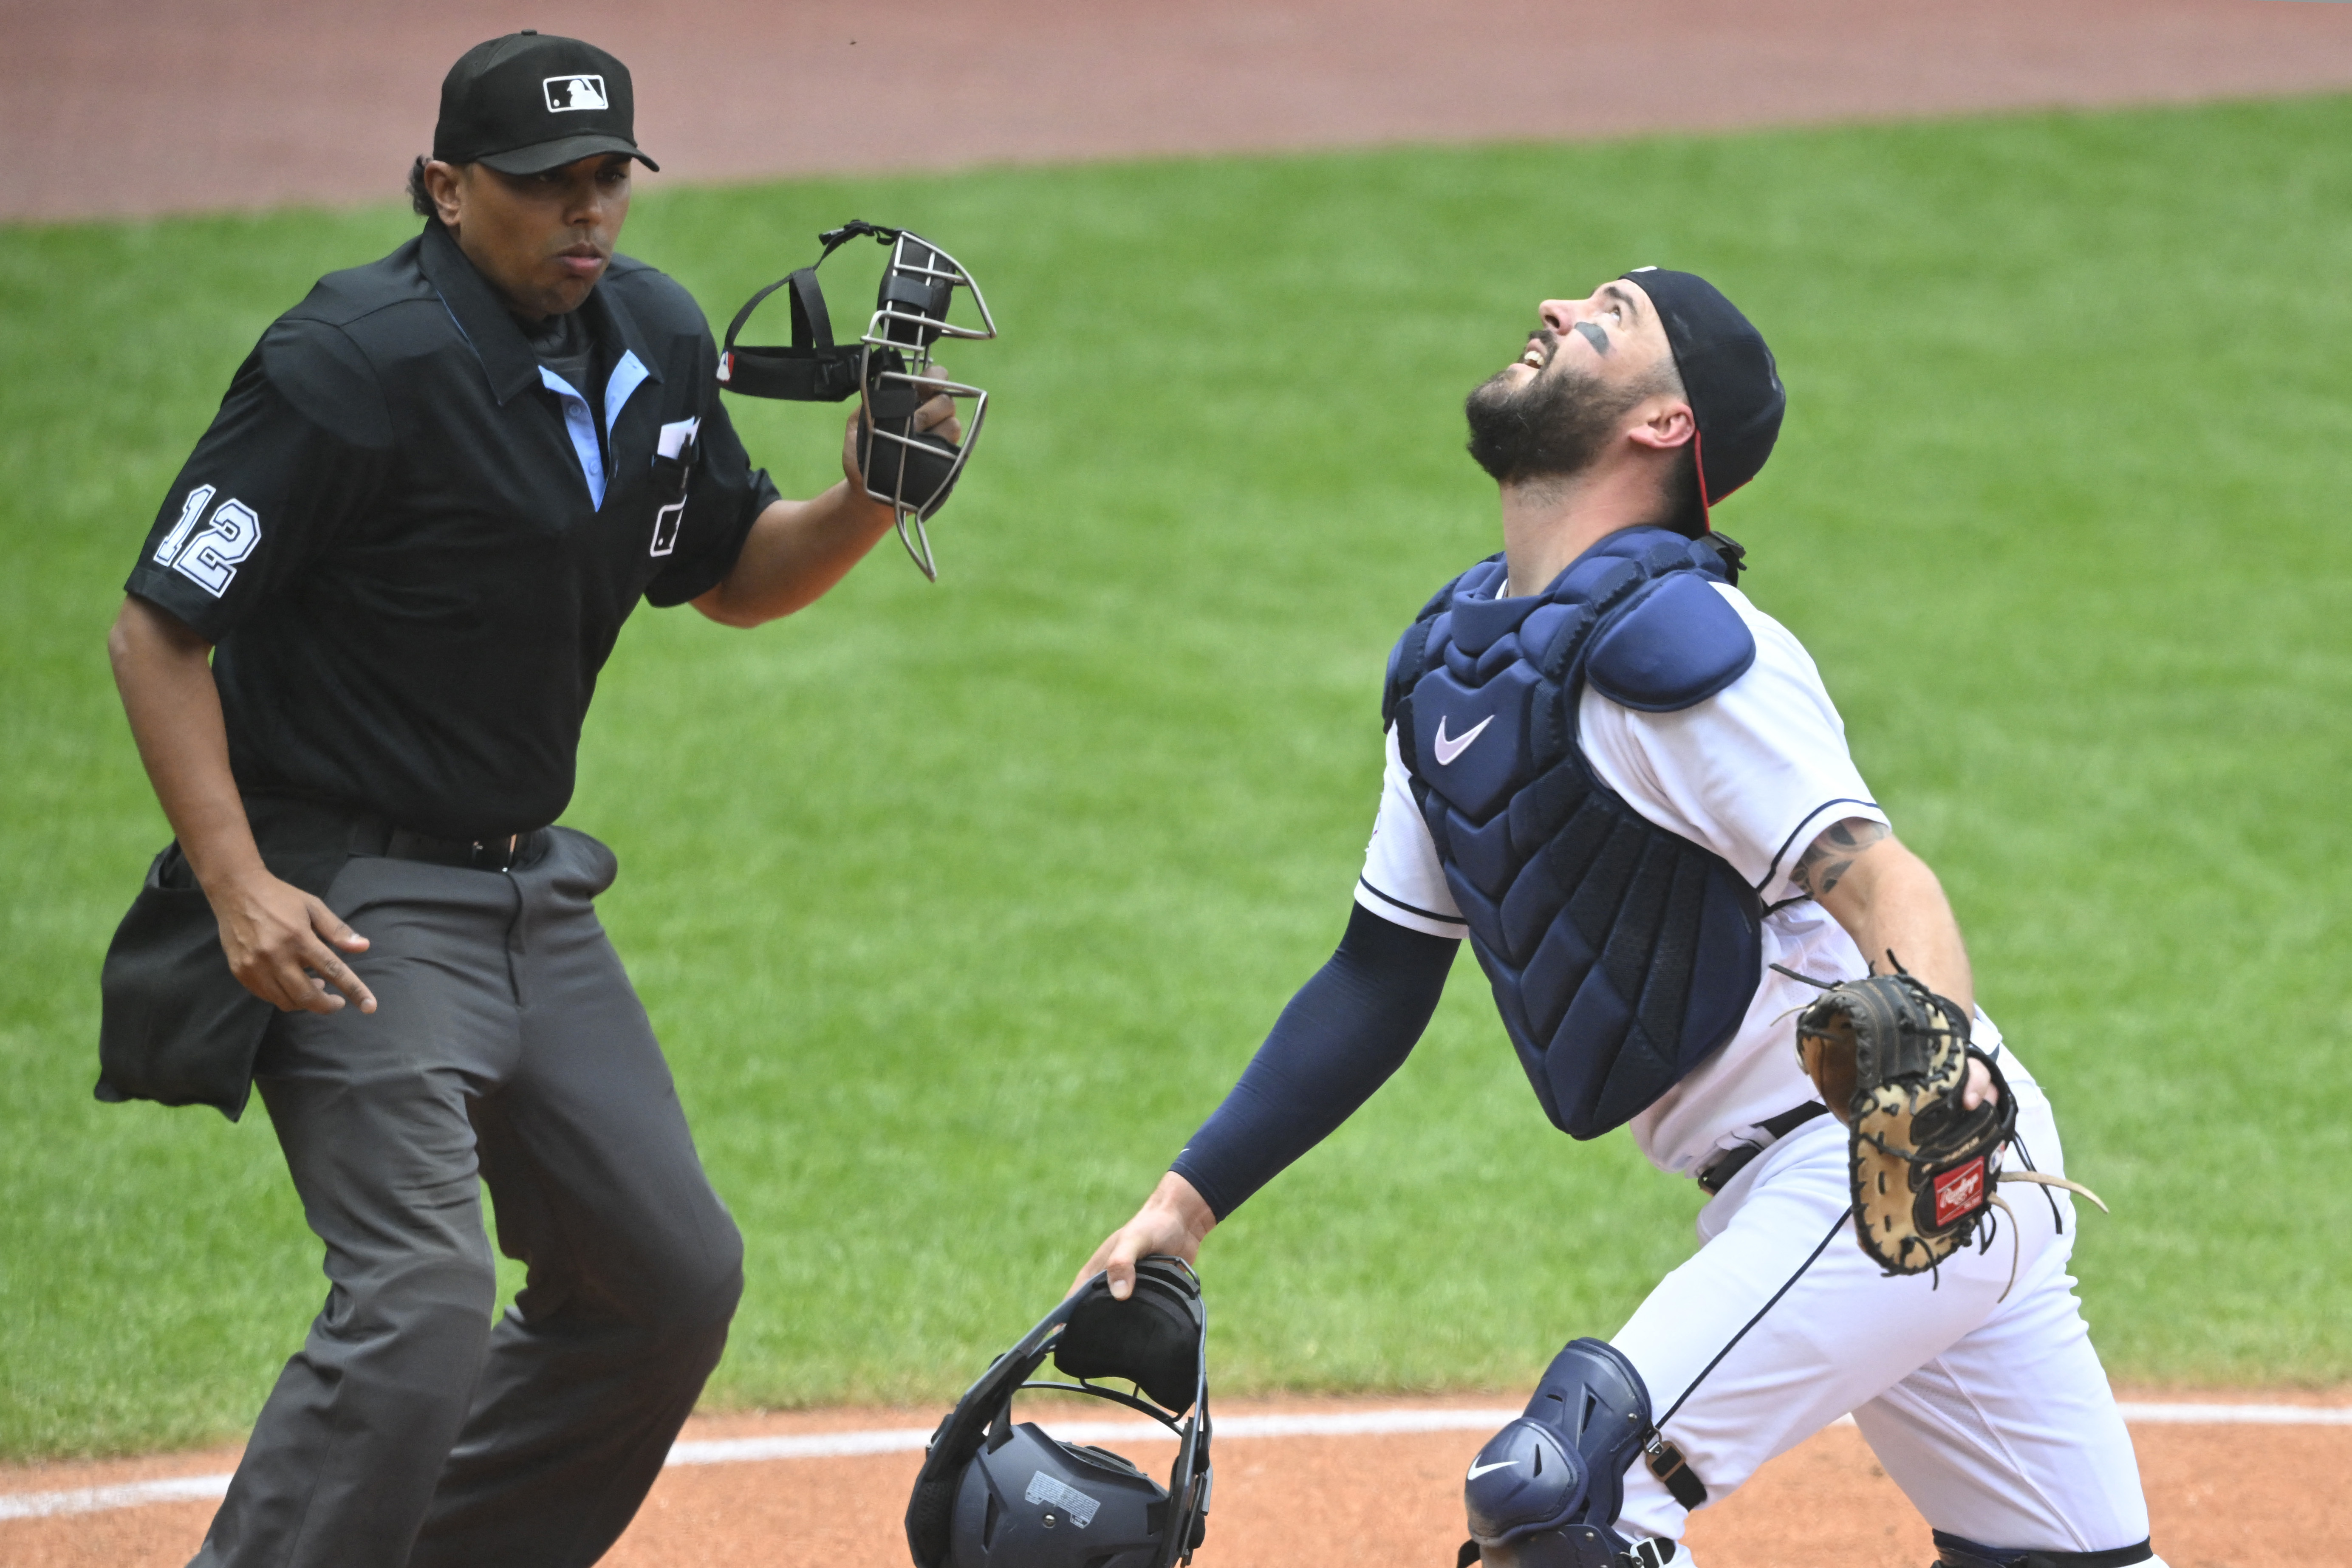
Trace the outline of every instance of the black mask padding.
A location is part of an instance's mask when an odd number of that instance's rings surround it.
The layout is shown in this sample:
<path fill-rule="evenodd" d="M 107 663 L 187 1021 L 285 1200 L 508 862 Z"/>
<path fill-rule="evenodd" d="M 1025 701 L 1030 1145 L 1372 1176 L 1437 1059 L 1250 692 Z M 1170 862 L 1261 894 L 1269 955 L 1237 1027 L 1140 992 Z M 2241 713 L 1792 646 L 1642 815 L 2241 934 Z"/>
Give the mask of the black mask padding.
<path fill-rule="evenodd" d="M 1082 1379 L 1122 1378 L 1132 1382 L 1155 1402 L 1181 1415 L 1191 1408 L 1198 1388 L 1203 1315 L 1197 1289 L 1173 1268 L 1147 1262 L 1139 1264 L 1136 1289 L 1125 1302 L 1115 1300 L 1106 1291 L 1087 1296 L 1073 1313 L 1054 1352 L 1055 1363 L 1065 1374 Z"/>
<path fill-rule="evenodd" d="M 950 270 L 941 254 L 910 236 L 902 236 L 894 247 L 891 265 L 886 268 L 877 290 L 877 308 L 896 317 L 911 313 L 937 322 L 945 319 L 950 304 L 954 284 L 951 277 L 933 277 L 900 269 L 902 265 L 931 271 Z M 940 335 L 937 329 L 904 320 L 887 319 L 882 334 L 888 342 L 912 347 L 931 345 Z"/>
<path fill-rule="evenodd" d="M 913 415 L 926 396 L 922 389 L 908 382 L 882 381 L 874 385 L 859 426 L 857 454 L 859 469 L 871 491 L 892 497 L 926 517 L 953 470 L 960 448 L 941 437 L 912 431 Z M 877 428 L 886 438 L 876 439 Z"/>
<path fill-rule="evenodd" d="M 930 394 L 913 383 L 885 378 L 906 370 L 902 353 L 877 349 L 865 412 L 872 424 L 861 423 L 857 456 L 868 489 L 889 496 L 928 518 L 953 471 L 960 449 L 942 437 L 914 432 L 913 415 Z M 882 339 L 912 349 L 929 347 L 940 334 L 931 323 L 945 320 L 954 288 L 951 277 L 929 277 L 929 271 L 947 270 L 941 254 L 908 235 L 899 237 L 878 285 L 877 301 Z M 898 439 L 874 439 L 877 431 Z"/>

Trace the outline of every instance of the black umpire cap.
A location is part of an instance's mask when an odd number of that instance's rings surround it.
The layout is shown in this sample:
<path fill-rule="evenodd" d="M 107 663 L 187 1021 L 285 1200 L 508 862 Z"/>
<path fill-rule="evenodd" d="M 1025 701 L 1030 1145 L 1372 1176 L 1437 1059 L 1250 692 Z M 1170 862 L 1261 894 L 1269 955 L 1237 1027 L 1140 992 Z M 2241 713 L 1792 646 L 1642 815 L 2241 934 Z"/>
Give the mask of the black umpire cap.
<path fill-rule="evenodd" d="M 1622 275 L 1648 294 L 1662 323 L 1693 411 L 1697 432 L 1695 439 L 1703 510 L 1750 480 L 1762 468 L 1775 444 L 1785 409 L 1785 396 L 1773 356 L 1759 331 L 1719 290 L 1695 274 L 1643 266 Z"/>
<path fill-rule="evenodd" d="M 656 172 L 659 166 L 635 143 L 633 88 L 627 68 L 614 56 L 583 41 L 527 30 L 479 44 L 461 56 L 444 79 L 432 156 L 451 164 L 479 162 L 508 174 L 530 175 L 599 153 L 626 153 Z"/>

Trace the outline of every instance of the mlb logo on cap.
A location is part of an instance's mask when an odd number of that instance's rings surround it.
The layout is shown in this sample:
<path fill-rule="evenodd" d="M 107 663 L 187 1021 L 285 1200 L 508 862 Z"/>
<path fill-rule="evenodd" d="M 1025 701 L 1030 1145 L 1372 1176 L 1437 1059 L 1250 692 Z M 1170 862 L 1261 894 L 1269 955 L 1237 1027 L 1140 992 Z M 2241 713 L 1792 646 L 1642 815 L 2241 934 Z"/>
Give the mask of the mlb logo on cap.
<path fill-rule="evenodd" d="M 610 106 L 602 74 L 583 74 L 546 78 L 543 84 L 547 110 L 551 112 L 606 110 Z"/>

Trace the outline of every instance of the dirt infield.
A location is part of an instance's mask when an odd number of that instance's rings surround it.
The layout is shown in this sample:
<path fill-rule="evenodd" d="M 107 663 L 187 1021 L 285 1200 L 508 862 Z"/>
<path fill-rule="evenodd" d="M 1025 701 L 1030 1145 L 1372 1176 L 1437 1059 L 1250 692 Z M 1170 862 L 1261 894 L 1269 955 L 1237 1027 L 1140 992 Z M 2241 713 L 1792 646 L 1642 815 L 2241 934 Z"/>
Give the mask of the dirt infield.
<path fill-rule="evenodd" d="M 1339 1563 L 1353 1568 L 1441 1568 L 1461 1542 L 1460 1471 L 1479 1434 L 1453 1431 L 1380 1436 L 1228 1438 L 1218 1445 L 1215 1508 L 1198 1568 L 1277 1568 Z M 919 1456 L 898 1453 L 673 1468 L 665 1473 L 632 1530 L 605 1562 L 613 1568 L 820 1568 L 907 1562 L 899 1521 Z M 2352 1563 L 2352 1508 L 2340 1481 L 2352 1468 L 2352 1426 L 2135 1425 L 2158 1549 L 2176 1568 L 2257 1568 Z M 1736 1497 L 1694 1519 L 1689 1543 L 1702 1568 L 1801 1564 L 1808 1568 L 1918 1568 L 1932 1558 L 1927 1528 L 1850 1426 L 1832 1428 L 1775 1461 Z M 14 1568 L 178 1568 L 201 1541 L 213 1504 L 181 1501 L 67 1517 L 0 1521 L 0 1561 Z M 0 1469 L 0 1496 L 222 1471 L 235 1463 L 232 1450 L 104 1465 Z M 695 1420 L 685 1436 L 691 1441 L 930 1426 L 938 1411 L 862 1410 Z M 1221 1417 L 1261 1413 L 1399 1408 L 1393 1401 L 1221 1404 Z M 2200 1394 L 2199 1402 L 2346 1403 L 2335 1397 Z M 1167 1463 L 1166 1445 L 1128 1444 L 1124 1449 L 1146 1466 Z M 1516 1404 L 1495 1394 L 1425 1404 Z"/>
<path fill-rule="evenodd" d="M 486 9 L 474 0 L 319 5 L 286 0 L 0 0 L 0 116 L 10 154 L 0 165 L 0 220 L 386 199 L 429 142 L 441 73 L 463 48 L 504 26 L 533 23 L 597 39 L 631 63 L 642 139 L 671 179 L 705 181 L 807 173 L 1423 141 L 1528 140 L 2044 106 L 2168 101 L 2352 88 L 2352 5 L 2257 0 L 1664 0 L 1632 10 L 1599 0 L 675 0 L 659 6 L 604 0 Z"/>

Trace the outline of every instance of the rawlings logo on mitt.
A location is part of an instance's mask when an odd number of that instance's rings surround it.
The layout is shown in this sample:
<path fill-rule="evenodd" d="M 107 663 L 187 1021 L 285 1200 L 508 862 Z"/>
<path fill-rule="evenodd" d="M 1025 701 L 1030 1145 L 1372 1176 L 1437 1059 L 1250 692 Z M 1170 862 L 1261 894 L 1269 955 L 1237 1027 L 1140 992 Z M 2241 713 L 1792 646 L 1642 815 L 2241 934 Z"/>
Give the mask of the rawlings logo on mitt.
<path fill-rule="evenodd" d="M 1992 1204 L 2001 1147 L 2014 1132 L 2016 1106 L 1996 1062 L 1969 1043 L 1969 1021 L 1958 1006 L 1908 974 L 1897 973 L 1832 985 L 1801 1013 L 1796 1028 L 1799 1058 L 1833 1114 L 1850 1129 L 1850 1166 L 1857 1235 L 1864 1250 L 1891 1274 L 1915 1274 L 1933 1268 L 1970 1241 Z M 1996 1093 L 1973 1110 L 1963 1105 L 1963 1091 L 1971 1058 L 1987 1064 Z"/>

